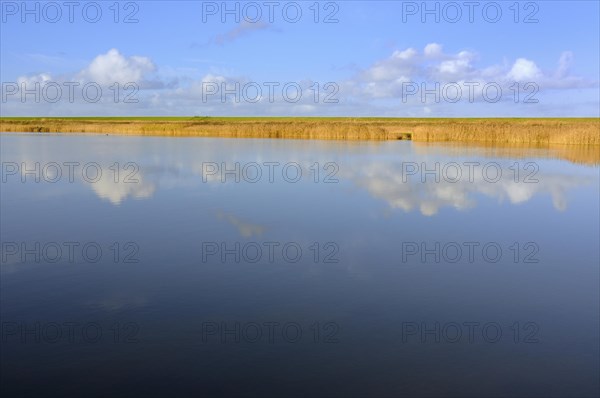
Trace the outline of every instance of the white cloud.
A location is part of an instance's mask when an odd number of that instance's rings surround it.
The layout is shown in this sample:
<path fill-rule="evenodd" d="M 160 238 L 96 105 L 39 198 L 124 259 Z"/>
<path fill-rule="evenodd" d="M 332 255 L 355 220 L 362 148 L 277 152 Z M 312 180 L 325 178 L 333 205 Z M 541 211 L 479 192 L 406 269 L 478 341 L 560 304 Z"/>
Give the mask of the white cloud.
<path fill-rule="evenodd" d="M 470 54 L 465 52 L 461 52 L 457 58 L 441 62 L 441 63 L 437 68 L 438 76 L 442 77 L 446 80 L 459 79 L 463 79 L 468 77 L 472 69 L 471 62 L 471 58 Z"/>
<path fill-rule="evenodd" d="M 202 96 L 206 83 L 226 84 L 228 89 L 251 82 L 253 77 L 216 69 L 181 71 L 177 74 L 166 66 L 167 75 L 151 80 L 147 77 L 157 69 L 150 58 L 141 56 L 125 56 L 115 48 L 99 55 L 77 74 L 56 76 L 50 72 L 20 77 L 19 81 L 29 85 L 35 82 L 64 81 L 94 82 L 109 86 L 117 82 L 123 85 L 133 81 L 139 86 L 138 103 L 126 105 L 112 100 L 112 92 L 105 91 L 101 102 L 91 104 L 82 102 L 80 92 L 74 104 L 64 100 L 57 103 L 20 103 L 20 95 L 12 95 L 3 108 L 6 115 L 75 115 L 79 113 L 103 115 L 151 115 L 155 114 L 170 115 L 192 114 L 211 115 L 249 115 L 379 116 L 408 116 L 417 117 L 425 115 L 446 116 L 516 116 L 541 115 L 569 116 L 569 112 L 582 116 L 597 113 L 597 98 L 590 94 L 578 104 L 570 103 L 571 107 L 560 106 L 560 97 L 555 104 L 545 103 L 526 107 L 513 105 L 512 87 L 515 81 L 536 83 L 539 88 L 534 97 L 545 99 L 547 90 L 593 89 L 598 87 L 598 81 L 573 75 L 570 70 L 574 55 L 567 51 L 561 54 L 554 70 L 543 70 L 532 60 L 524 57 L 499 63 L 482 65 L 476 52 L 464 49 L 456 52 L 445 52 L 440 43 L 429 43 L 419 50 L 411 47 L 392 51 L 388 57 L 374 61 L 371 65 L 356 71 L 353 76 L 335 81 L 340 90 L 333 97 L 339 101 L 334 104 L 322 102 L 331 91 L 322 88 L 326 80 L 321 81 L 318 101 L 314 101 L 313 80 L 299 81 L 304 94 L 298 103 L 286 102 L 280 92 L 285 80 L 276 90 L 275 101 L 270 101 L 267 87 L 263 85 L 262 96 L 255 97 L 253 89 L 248 92 L 255 101 L 234 101 L 235 95 L 226 95 L 226 101 L 222 101 L 220 94 L 212 95 L 205 102 Z M 459 85 L 463 94 L 456 104 L 438 99 L 433 95 L 420 96 L 420 92 L 405 99 L 407 84 L 414 84 L 421 89 L 423 83 L 428 90 L 435 89 L 435 83 Z M 504 92 L 504 105 L 485 103 L 482 97 L 482 86 L 491 82 L 499 84 Z M 239 25 L 232 39 L 242 32 L 259 28 L 254 26 Z M 474 93 L 474 105 L 469 95 L 471 89 Z M 473 88 L 466 85 L 472 82 L 479 84 Z M 295 81 L 292 75 L 288 81 Z"/>
<path fill-rule="evenodd" d="M 24 84 L 27 89 L 30 89 L 34 87 L 36 83 L 44 84 L 48 82 L 53 81 L 52 76 L 48 73 L 42 73 L 37 75 L 27 76 L 22 76 L 17 79 L 17 83 L 18 83 L 20 87 Z"/>
<path fill-rule="evenodd" d="M 140 85 L 145 75 L 146 74 L 155 70 L 155 67 L 150 58 L 138 56 L 125 57 L 116 49 L 111 49 L 105 54 L 98 55 L 87 67 L 78 74 L 79 80 L 94 82 L 99 84 L 108 86 L 117 83 L 124 84 L 132 82 Z"/>
<path fill-rule="evenodd" d="M 518 82 L 525 81 L 534 81 L 542 77 L 542 73 L 535 63 L 535 62 L 528 60 L 524 58 L 518 58 L 515 62 L 507 76 L 508 78 Z"/>
<path fill-rule="evenodd" d="M 570 66 L 574 55 L 570 52 L 564 52 L 560 57 L 557 70 L 546 73 L 533 61 L 526 58 L 518 58 L 512 63 L 480 66 L 476 63 L 478 57 L 476 53 L 468 50 L 463 50 L 456 53 L 444 53 L 441 45 L 437 43 L 430 43 L 420 52 L 412 48 L 394 51 L 389 57 L 375 62 L 371 66 L 360 71 L 351 79 L 341 84 L 343 95 L 349 95 L 356 98 L 379 99 L 403 99 L 408 84 L 416 84 L 416 88 L 424 84 L 427 89 L 434 89 L 437 83 L 441 86 L 452 83 L 460 85 L 464 94 L 460 98 L 463 103 L 471 100 L 468 94 L 470 90 L 468 83 L 477 83 L 473 86 L 474 100 L 481 102 L 483 86 L 489 83 L 498 84 L 505 93 L 511 93 L 511 87 L 515 82 L 536 84 L 540 92 L 545 89 L 559 89 L 592 88 L 598 86 L 598 82 L 570 75 Z M 422 104 L 432 105 L 437 101 L 435 95 L 427 95 L 424 101 L 420 94 L 410 98 L 416 101 L 413 105 Z"/>
<path fill-rule="evenodd" d="M 403 51 L 394 51 L 393 55 L 392 56 L 393 58 L 401 60 L 406 61 L 413 59 L 417 54 L 417 51 L 412 48 L 409 48 Z"/>
<path fill-rule="evenodd" d="M 424 49 L 424 53 L 426 57 L 431 57 L 429 58 L 437 57 L 442 55 L 442 46 L 436 43 L 431 43 L 427 45 L 426 45 Z"/>

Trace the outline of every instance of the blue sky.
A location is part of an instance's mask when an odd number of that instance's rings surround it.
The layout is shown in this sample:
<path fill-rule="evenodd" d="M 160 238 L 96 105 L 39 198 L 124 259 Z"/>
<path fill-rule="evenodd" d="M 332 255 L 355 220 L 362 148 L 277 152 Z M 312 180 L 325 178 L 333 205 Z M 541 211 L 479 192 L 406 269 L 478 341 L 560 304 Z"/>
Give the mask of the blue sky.
<path fill-rule="evenodd" d="M 455 1 L 353 1 L 313 1 L 285 1 L 227 2 L 226 8 L 240 12 L 223 15 L 225 2 L 179 1 L 120 1 L 75 2 L 71 11 L 66 2 L 2 1 L 1 45 L 2 115 L 43 116 L 97 115 L 380 116 L 452 117 L 471 116 L 599 116 L 599 88 L 600 10 L 598 1 Z M 96 96 L 85 96 L 82 88 L 91 84 L 102 91 Z M 70 99 L 66 82 L 76 84 Z M 23 87 L 40 95 L 22 95 Z M 303 14 L 293 23 L 298 8 Z M 261 19 L 255 18 L 257 9 L 263 14 Z M 233 94 L 221 96 L 224 88 Z M 274 89 L 269 99 L 269 83 Z"/>

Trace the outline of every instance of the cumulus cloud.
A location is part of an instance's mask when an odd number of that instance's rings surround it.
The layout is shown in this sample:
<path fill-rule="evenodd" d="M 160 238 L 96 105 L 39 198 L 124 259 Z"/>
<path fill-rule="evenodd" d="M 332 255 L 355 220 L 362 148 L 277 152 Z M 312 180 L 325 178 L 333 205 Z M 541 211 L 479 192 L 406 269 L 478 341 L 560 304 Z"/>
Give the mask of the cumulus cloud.
<path fill-rule="evenodd" d="M 493 64 L 485 66 L 478 66 L 478 54 L 469 50 L 462 50 L 455 53 L 445 53 L 441 44 L 431 43 L 426 45 L 421 52 L 411 47 L 404 50 L 396 50 L 387 58 L 375 62 L 370 66 L 360 71 L 353 77 L 342 83 L 343 94 L 358 98 L 363 97 L 373 99 L 398 99 L 406 97 L 406 91 L 409 84 L 425 85 L 426 89 L 433 89 L 435 85 L 458 84 L 465 93 L 473 90 L 475 100 L 481 100 L 483 86 L 489 83 L 496 84 L 507 92 L 514 83 L 534 83 L 540 91 L 546 89 L 597 88 L 598 82 L 571 75 L 570 70 L 574 55 L 569 51 L 561 54 L 556 71 L 545 72 L 532 60 L 521 57 L 508 64 Z M 465 101 L 471 99 L 467 94 L 460 98 Z M 430 102 L 435 102 L 435 98 L 432 94 Z M 467 86 L 474 82 L 472 90 Z M 418 102 L 423 102 L 419 95 Z"/>
<path fill-rule="evenodd" d="M 111 49 L 107 53 L 99 55 L 92 60 L 89 65 L 78 73 L 55 76 L 49 72 L 31 75 L 18 76 L 17 83 L 25 83 L 26 87 L 33 86 L 36 82 L 41 84 L 49 82 L 53 82 L 61 84 L 65 82 L 78 82 L 83 83 L 92 82 L 97 83 L 102 86 L 109 86 L 115 83 L 123 85 L 130 83 L 135 83 L 140 86 L 145 82 L 148 74 L 157 69 L 149 57 L 135 56 L 126 57 L 116 49 Z"/>
<path fill-rule="evenodd" d="M 26 76 L 22 76 L 17 79 L 17 83 L 21 86 L 24 84 L 27 88 L 33 87 L 36 83 L 43 84 L 48 82 L 53 81 L 51 74 L 47 73 L 41 73 L 36 75 Z"/>
<path fill-rule="evenodd" d="M 459 80 L 471 77 L 473 70 L 472 62 L 474 55 L 467 51 L 462 51 L 450 59 L 443 61 L 438 65 L 434 67 L 435 73 L 438 77 L 445 81 L 454 80 Z"/>
<path fill-rule="evenodd" d="M 417 51 L 412 48 L 401 51 L 394 51 L 391 57 L 377 62 L 371 67 L 364 71 L 361 75 L 364 80 L 375 82 L 395 80 L 401 79 L 404 76 L 408 77 L 414 74 L 416 70 Z"/>
<path fill-rule="evenodd" d="M 442 46 L 439 44 L 435 43 L 431 43 L 427 45 L 426 45 L 424 49 L 424 52 L 425 56 L 430 58 L 437 57 L 441 55 L 442 55 Z"/>
<path fill-rule="evenodd" d="M 155 66 L 151 60 L 147 57 L 135 56 L 126 57 L 120 53 L 117 49 L 111 49 L 105 54 L 98 55 L 87 67 L 78 74 L 80 80 L 95 82 L 101 85 L 110 85 L 116 83 L 125 84 L 131 82 L 140 83 L 146 74 L 155 70 Z"/>
<path fill-rule="evenodd" d="M 512 67 L 507 76 L 509 79 L 513 79 L 515 81 L 534 81 L 542 77 L 542 73 L 534 62 L 523 58 L 518 58 L 515 62 Z"/>
<path fill-rule="evenodd" d="M 47 72 L 18 78 L 29 85 L 36 82 L 63 81 L 96 82 L 102 85 L 137 83 L 139 104 L 124 107 L 112 100 L 112 93 L 94 106 L 105 110 L 92 112 L 98 114 L 155 114 L 250 115 L 408 116 L 438 116 L 459 113 L 464 116 L 475 116 L 483 113 L 487 116 L 510 116 L 510 110 L 497 106 L 492 110 L 488 107 L 483 94 L 484 86 L 490 83 L 497 84 L 505 94 L 502 99 L 506 105 L 513 100 L 514 83 L 519 82 L 523 96 L 530 93 L 524 84 L 531 82 L 535 84 L 535 98 L 541 98 L 546 90 L 563 90 L 593 88 L 598 87 L 598 81 L 573 75 L 571 71 L 574 55 L 567 51 L 561 54 L 555 67 L 548 70 L 541 67 L 532 59 L 521 57 L 501 63 L 482 65 L 478 53 L 469 49 L 462 49 L 456 52 L 446 52 L 441 43 L 429 43 L 421 49 L 411 47 L 393 50 L 388 57 L 372 62 L 370 66 L 358 70 L 352 75 L 334 82 L 339 88 L 332 97 L 338 101 L 333 104 L 324 101 L 332 91 L 323 88 L 324 81 L 319 82 L 320 91 L 316 93 L 311 89 L 315 82 L 309 80 L 298 82 L 304 93 L 298 102 L 287 101 L 281 94 L 281 86 L 277 88 L 274 100 L 269 97 L 269 89 L 263 85 L 261 93 L 252 88 L 245 93 L 251 96 L 251 102 L 230 93 L 223 98 L 220 94 L 205 97 L 207 84 L 222 89 L 224 85 L 229 90 L 253 81 L 252 76 L 232 75 L 195 71 L 195 76 L 160 78 L 153 73 L 158 69 L 150 58 L 142 56 L 127 56 L 115 49 L 99 55 L 78 73 L 59 77 Z M 34 106 L 17 102 L 19 95 L 12 95 L 14 101 L 5 106 L 6 114 L 12 114 L 16 108 L 22 114 L 72 114 L 77 111 L 90 114 L 90 105 L 83 109 L 78 103 L 34 104 L 38 107 L 51 108 L 39 112 L 31 111 Z M 452 111 L 452 101 L 441 101 L 434 95 L 422 95 L 425 89 L 439 91 L 435 84 L 459 87 L 462 93 L 458 103 L 475 102 L 488 108 L 471 107 Z M 232 41 L 252 31 L 269 27 L 260 22 L 252 24 L 244 21 L 218 39 L 220 43 Z M 519 112 L 541 114 L 542 106 L 517 107 Z M 407 85 L 418 88 L 418 94 L 407 97 Z M 585 103 L 585 109 L 594 109 L 594 97 Z M 454 92 L 452 87 L 446 94 L 452 96 Z M 548 109 L 567 109 L 562 106 Z"/>

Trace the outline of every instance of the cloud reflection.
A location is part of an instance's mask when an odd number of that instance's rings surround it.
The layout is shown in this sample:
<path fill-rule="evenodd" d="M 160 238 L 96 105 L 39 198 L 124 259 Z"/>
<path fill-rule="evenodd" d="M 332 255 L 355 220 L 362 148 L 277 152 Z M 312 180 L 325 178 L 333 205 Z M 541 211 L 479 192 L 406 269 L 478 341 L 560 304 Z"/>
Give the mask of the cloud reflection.
<path fill-rule="evenodd" d="M 109 201 L 114 205 L 119 205 L 128 198 L 143 199 L 152 197 L 155 192 L 156 188 L 154 183 L 146 181 L 142 178 L 138 178 L 139 181 L 135 183 L 126 183 L 122 181 L 115 182 L 112 176 L 103 176 L 98 182 L 90 183 L 83 181 L 84 184 L 89 184 L 98 197 Z"/>
<path fill-rule="evenodd" d="M 254 224 L 244 221 L 232 214 L 228 214 L 220 212 L 217 212 L 217 218 L 226 220 L 230 224 L 234 226 L 242 237 L 247 238 L 262 236 L 266 229 L 265 227 L 257 224 Z"/>
<path fill-rule="evenodd" d="M 564 211 L 568 206 L 568 192 L 598 182 L 598 167 L 544 159 L 556 155 L 552 150 L 540 148 L 512 148 L 504 155 L 500 148 L 491 153 L 467 147 L 445 147 L 392 142 L 378 143 L 360 143 L 276 140 L 248 140 L 192 139 L 86 136 L 31 137 L 22 135 L 3 137 L 3 143 L 14 141 L 9 152 L 3 144 L 3 161 L 34 163 L 71 161 L 74 153 L 83 165 L 86 158 L 98 162 L 105 172 L 98 182 L 85 181 L 80 172 L 75 174 L 75 183 L 40 184 L 48 189 L 34 190 L 39 195 L 57 194 L 68 195 L 75 191 L 69 185 L 91 190 L 97 197 L 115 206 L 121 205 L 128 200 L 149 200 L 160 190 L 168 190 L 180 195 L 202 196 L 203 200 L 215 202 L 215 207 L 221 207 L 224 198 L 239 195 L 248 196 L 247 201 L 264 200 L 264 191 L 281 193 L 302 187 L 302 192 L 326 192 L 343 200 L 348 194 L 348 185 L 367 191 L 374 200 L 385 202 L 390 208 L 410 212 L 416 211 L 425 216 L 433 216 L 443 208 L 452 208 L 461 211 L 472 209 L 485 198 L 513 205 L 523 204 L 540 195 L 549 195 L 555 210 Z M 502 170 L 502 178 L 496 182 L 485 181 L 481 173 L 474 173 L 473 179 L 462 178 L 455 182 L 442 178 L 437 182 L 428 177 L 424 182 L 416 176 L 406 179 L 402 168 L 405 163 L 425 164 L 428 169 L 436 163 L 462 162 L 497 163 Z M 248 163 L 278 162 L 282 165 L 291 162 L 300 164 L 303 174 L 296 185 L 282 178 L 280 165 L 276 170 L 274 183 L 269 183 L 266 170 L 258 183 L 252 183 L 229 176 L 224 183 L 220 173 L 207 173 L 204 165 L 207 161 L 233 171 L 237 162 L 240 170 Z M 535 183 L 517 182 L 511 169 L 516 158 L 521 166 L 531 159 L 540 159 Z M 250 223 L 232 214 L 219 213 L 218 217 L 233 225 L 243 237 L 259 236 L 265 231 L 264 227 Z M 122 172 L 116 183 L 111 167 L 117 161 L 121 167 L 133 161 L 140 167 L 135 175 L 137 182 L 125 182 L 126 171 Z M 335 162 L 340 170 L 335 176 L 340 183 L 322 184 L 327 171 L 321 170 L 316 184 L 313 165 L 318 164 L 320 169 L 329 162 Z M 16 174 L 8 184 L 21 182 Z M 227 186 L 227 190 L 213 189 Z M 31 145 L 31 139 L 36 140 L 36 145 Z M 63 145 L 68 138 L 70 145 Z M 294 201 L 293 193 L 289 200 Z"/>
<path fill-rule="evenodd" d="M 372 197 L 386 201 L 391 208 L 404 210 L 406 212 L 417 210 L 425 216 L 432 216 L 438 213 L 441 208 L 447 207 L 462 210 L 473 208 L 477 205 L 476 196 L 482 195 L 495 199 L 500 203 L 507 202 L 514 205 L 522 204 L 529 201 L 538 195 L 547 194 L 551 196 L 554 208 L 559 211 L 564 211 L 567 207 L 566 193 L 572 189 L 593 183 L 593 177 L 587 176 L 578 176 L 540 172 L 537 177 L 537 182 L 526 183 L 522 181 L 516 183 L 507 165 L 502 168 L 502 178 L 496 182 L 492 182 L 475 173 L 472 180 L 464 179 L 452 182 L 442 178 L 437 182 L 431 177 L 423 181 L 418 178 L 407 179 L 403 174 L 402 166 L 398 164 L 379 162 L 374 162 L 354 169 L 348 176 L 356 185 L 367 190 Z"/>

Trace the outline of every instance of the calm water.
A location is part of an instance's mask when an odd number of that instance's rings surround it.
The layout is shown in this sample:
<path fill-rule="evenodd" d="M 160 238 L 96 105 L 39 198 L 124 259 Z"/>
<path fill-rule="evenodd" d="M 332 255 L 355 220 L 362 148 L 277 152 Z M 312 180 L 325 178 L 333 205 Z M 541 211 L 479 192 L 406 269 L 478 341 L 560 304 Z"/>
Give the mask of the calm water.
<path fill-rule="evenodd" d="M 599 391 L 599 168 L 588 150 L 578 163 L 578 152 L 567 161 L 563 151 L 480 148 L 417 144 L 408 142 L 362 143 L 302 141 L 2 134 L 1 139 L 1 308 L 2 336 L 1 391 L 14 395 L 163 396 L 167 395 L 322 396 L 597 396 Z"/>

